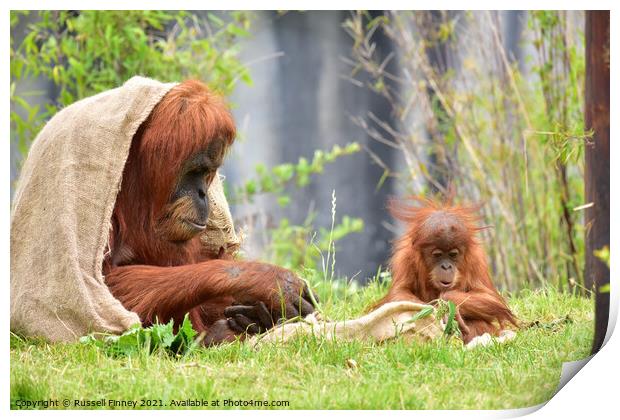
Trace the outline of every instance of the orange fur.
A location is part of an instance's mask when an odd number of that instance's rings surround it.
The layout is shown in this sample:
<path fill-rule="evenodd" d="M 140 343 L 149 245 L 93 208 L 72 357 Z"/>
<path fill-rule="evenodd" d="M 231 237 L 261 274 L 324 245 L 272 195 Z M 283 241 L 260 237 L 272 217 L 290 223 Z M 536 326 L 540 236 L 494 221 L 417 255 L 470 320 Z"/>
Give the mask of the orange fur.
<path fill-rule="evenodd" d="M 470 331 L 463 339 L 467 342 L 480 333 L 487 332 L 495 334 L 499 332 L 498 326 L 503 326 L 508 323 L 517 325 L 516 319 L 494 286 L 490 277 L 485 251 L 475 235 L 484 227 L 478 226 L 480 219 L 478 215 L 479 206 L 465 207 L 451 204 L 450 200 L 443 203 L 433 200 L 416 197 L 412 199 L 420 205 L 406 205 L 400 202 L 391 202 L 390 210 L 394 217 L 406 223 L 406 232 L 395 241 L 392 258 L 390 263 L 393 280 L 391 287 L 386 296 L 373 306 L 376 307 L 386 303 L 401 300 L 410 300 L 418 302 L 427 303 L 439 298 L 454 301 Z M 433 244 L 437 232 L 426 227 L 431 215 L 445 215 L 458 221 L 466 233 L 457 240 L 466 251 L 461 262 L 456 268 L 457 282 L 448 290 L 439 290 L 431 280 L 430 267 L 425 263 L 421 250 L 424 244 Z"/>
<path fill-rule="evenodd" d="M 224 309 L 235 302 L 253 304 L 258 301 L 265 303 L 269 309 L 278 313 L 280 302 L 275 299 L 283 290 L 288 297 L 287 305 L 299 294 L 303 283 L 289 271 L 269 264 L 235 261 L 227 255 L 207 256 L 200 245 L 200 233 L 177 222 L 181 219 L 195 220 L 196 214 L 191 199 L 172 197 L 186 162 L 206 149 L 213 162 L 221 163 L 224 154 L 235 138 L 235 128 L 232 116 L 221 98 L 211 92 L 199 81 L 187 81 L 173 88 L 156 107 L 134 136 L 124 171 L 122 182 L 113 213 L 108 252 L 103 267 L 106 283 L 114 296 L 128 309 L 137 313 L 145 326 L 157 321 L 166 322 L 172 319 L 179 323 L 188 311 L 193 325 L 197 331 L 207 333 L 205 344 L 234 340 L 236 334 L 226 324 Z M 223 141 L 224 147 L 213 150 L 209 146 Z M 165 238 L 171 233 L 180 240 L 170 241 Z M 212 173 L 205 178 L 205 187 L 210 183 Z M 292 313 L 296 310 L 289 305 L 288 310 Z"/>
<path fill-rule="evenodd" d="M 201 82 L 189 80 L 173 88 L 154 109 L 135 135 L 132 141 L 112 219 L 112 230 L 109 242 L 112 251 L 122 245 L 131 249 L 135 256 L 134 260 L 141 263 L 166 266 L 193 263 L 203 260 L 199 236 L 181 246 L 162 240 L 157 227 L 162 210 L 167 205 L 183 165 L 193 154 L 205 148 L 215 139 L 220 139 L 230 146 L 234 140 L 236 134 L 234 120 L 222 98 L 212 92 Z"/>

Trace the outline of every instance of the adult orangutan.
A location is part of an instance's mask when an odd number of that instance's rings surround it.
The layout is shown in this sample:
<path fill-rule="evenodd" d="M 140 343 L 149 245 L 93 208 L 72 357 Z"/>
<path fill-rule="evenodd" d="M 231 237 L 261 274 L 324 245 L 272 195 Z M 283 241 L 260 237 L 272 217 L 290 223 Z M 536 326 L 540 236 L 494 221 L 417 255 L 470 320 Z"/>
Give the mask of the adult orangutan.
<path fill-rule="evenodd" d="M 449 201 L 443 204 L 435 201 L 417 197 L 413 199 L 422 205 L 410 206 L 393 202 L 390 207 L 393 216 L 405 222 L 407 226 L 405 234 L 395 242 L 391 263 L 393 282 L 387 295 L 374 306 L 376 307 L 388 302 L 407 300 L 422 303 L 429 303 L 438 298 L 454 302 L 457 307 L 457 319 L 465 344 L 473 338 L 486 332 L 496 336 L 506 323 L 510 323 L 516 326 L 517 321 L 501 296 L 494 287 L 489 274 L 485 252 L 476 238 L 476 233 L 484 227 L 478 227 L 477 208 L 450 205 Z"/>
<path fill-rule="evenodd" d="M 237 336 L 269 329 L 277 320 L 313 313 L 312 299 L 304 282 L 289 271 L 266 263 L 235 261 L 226 255 L 206 255 L 198 237 L 205 230 L 209 211 L 207 191 L 235 137 L 234 121 L 223 100 L 197 81 L 186 81 L 171 89 L 157 105 L 133 138 L 113 214 L 108 253 L 103 265 L 105 281 L 113 295 L 128 309 L 137 313 L 144 325 L 174 319 L 177 324 L 188 311 L 195 330 L 206 332 L 205 345 L 233 340 Z"/>

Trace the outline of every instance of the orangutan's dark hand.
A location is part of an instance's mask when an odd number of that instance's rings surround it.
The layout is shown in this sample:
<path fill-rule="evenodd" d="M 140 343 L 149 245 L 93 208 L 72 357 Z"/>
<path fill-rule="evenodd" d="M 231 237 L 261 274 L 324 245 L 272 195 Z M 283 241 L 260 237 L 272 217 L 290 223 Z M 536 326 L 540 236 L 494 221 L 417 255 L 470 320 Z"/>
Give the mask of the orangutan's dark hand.
<path fill-rule="evenodd" d="M 262 333 L 272 328 L 274 324 L 274 320 L 269 310 L 263 302 L 259 302 L 254 305 L 243 305 L 236 302 L 231 306 L 224 309 L 224 314 L 227 318 L 228 326 L 233 330 L 238 333 L 257 334 Z"/>
<path fill-rule="evenodd" d="M 236 331 L 254 334 L 270 329 L 273 325 L 282 321 L 298 317 L 305 317 L 315 311 L 314 305 L 315 299 L 309 290 L 305 282 L 289 270 L 269 264 L 252 262 L 244 264 L 238 272 L 238 283 L 244 285 L 242 289 L 233 295 L 236 303 L 226 309 L 225 314 L 229 321 L 229 325 Z"/>
<path fill-rule="evenodd" d="M 276 324 L 280 323 L 285 320 L 299 316 L 304 317 L 314 312 L 314 305 L 312 302 L 317 300 L 317 296 L 313 294 L 314 300 L 310 296 L 310 292 L 305 284 L 300 296 L 293 300 L 293 303 L 284 304 L 284 311 L 280 308 L 275 307 L 271 312 L 264 302 L 260 301 L 252 305 L 246 305 L 236 302 L 225 309 L 224 314 L 227 318 L 228 324 L 231 329 L 239 333 L 256 334 L 262 333 L 270 329 Z"/>

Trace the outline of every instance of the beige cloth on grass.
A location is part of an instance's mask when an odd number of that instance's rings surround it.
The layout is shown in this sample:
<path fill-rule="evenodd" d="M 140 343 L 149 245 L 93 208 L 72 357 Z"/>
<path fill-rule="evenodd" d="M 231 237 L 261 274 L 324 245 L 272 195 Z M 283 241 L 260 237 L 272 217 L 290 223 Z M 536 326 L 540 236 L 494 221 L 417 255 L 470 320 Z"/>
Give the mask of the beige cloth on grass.
<path fill-rule="evenodd" d="M 324 339 L 349 341 L 358 340 L 370 340 L 381 342 L 401 336 L 408 342 L 425 342 L 441 337 L 445 329 L 444 321 L 436 318 L 433 306 L 406 301 L 398 301 L 385 304 L 360 318 L 341 321 L 322 321 L 317 313 L 309 315 L 302 321 L 276 326 L 263 335 L 255 336 L 250 339 L 249 343 L 254 346 L 266 343 L 279 343 L 286 342 L 300 335 L 310 335 Z M 516 336 L 515 331 L 503 330 L 499 337 L 492 337 L 487 333 L 481 336 L 475 337 L 464 347 L 468 349 L 480 346 L 486 346 L 511 340 Z M 433 308 L 433 313 L 413 321 L 412 317 L 417 313 L 426 308 Z"/>
<path fill-rule="evenodd" d="M 441 336 L 445 327 L 441 320 L 437 320 L 432 313 L 415 321 L 411 321 L 413 316 L 420 311 L 431 306 L 407 301 L 387 303 L 360 318 L 341 321 L 323 321 L 315 314 L 308 315 L 303 321 L 276 326 L 265 334 L 260 336 L 255 336 L 250 339 L 250 344 L 258 344 L 268 342 L 286 342 L 299 335 L 312 335 L 328 339 L 353 340 L 361 340 L 370 339 L 380 342 L 400 336 L 404 336 L 406 340 L 423 341 L 431 340 Z"/>
<path fill-rule="evenodd" d="M 44 127 L 33 143 L 22 169 L 13 201 L 11 216 L 11 283 L 10 320 L 11 330 L 27 336 L 41 336 L 53 341 L 71 341 L 91 332 L 121 333 L 139 320 L 137 314 L 126 310 L 111 294 L 104 282 L 101 270 L 110 230 L 110 222 L 132 138 L 141 124 L 167 92 L 176 85 L 134 76 L 122 86 L 79 101 L 58 112 Z M 221 246 L 235 250 L 239 245 L 220 179 L 217 175 L 209 191 L 211 213 L 202 242 L 212 252 L 217 252 Z"/>

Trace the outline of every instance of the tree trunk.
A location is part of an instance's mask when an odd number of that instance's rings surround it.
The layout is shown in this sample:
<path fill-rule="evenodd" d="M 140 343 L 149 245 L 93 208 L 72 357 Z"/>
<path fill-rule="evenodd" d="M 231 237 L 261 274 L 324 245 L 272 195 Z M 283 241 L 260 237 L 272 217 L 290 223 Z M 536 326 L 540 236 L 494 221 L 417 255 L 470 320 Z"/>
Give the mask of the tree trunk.
<path fill-rule="evenodd" d="M 592 139 L 585 147 L 585 195 L 587 203 L 594 203 L 585 213 L 586 229 L 586 247 L 585 286 L 589 289 L 593 289 L 596 297 L 595 334 L 592 350 L 593 354 L 601 348 L 607 329 L 609 313 L 609 291 L 601 291 L 601 287 L 609 284 L 609 267 L 594 255 L 594 251 L 609 245 L 610 239 L 609 225 L 610 221 L 609 205 L 610 183 L 609 107 L 610 103 L 610 51 L 609 30 L 610 16 L 609 11 L 586 11 L 586 78 L 585 101 L 585 126 L 594 132 Z"/>

